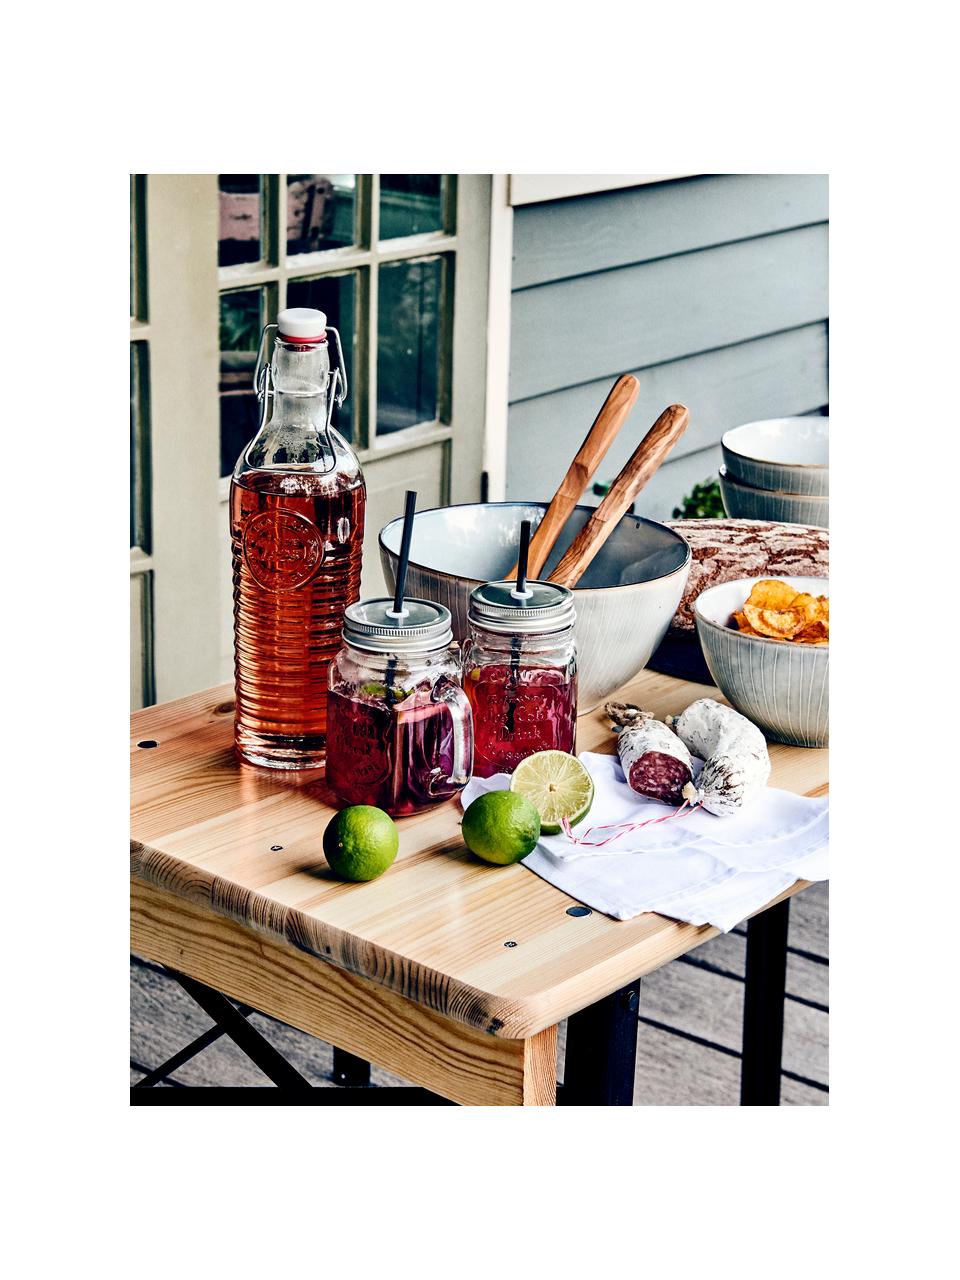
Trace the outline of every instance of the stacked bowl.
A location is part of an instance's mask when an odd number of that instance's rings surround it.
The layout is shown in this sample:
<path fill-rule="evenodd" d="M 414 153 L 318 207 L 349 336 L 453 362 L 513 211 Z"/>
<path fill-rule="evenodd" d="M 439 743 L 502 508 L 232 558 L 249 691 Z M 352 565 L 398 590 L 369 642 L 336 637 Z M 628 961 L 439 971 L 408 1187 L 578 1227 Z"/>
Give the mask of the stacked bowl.
<path fill-rule="evenodd" d="M 825 417 L 790 417 L 749 423 L 725 432 L 721 441 L 723 460 L 719 479 L 724 508 L 729 517 L 774 521 L 829 527 L 829 476 L 828 439 L 829 419 Z"/>

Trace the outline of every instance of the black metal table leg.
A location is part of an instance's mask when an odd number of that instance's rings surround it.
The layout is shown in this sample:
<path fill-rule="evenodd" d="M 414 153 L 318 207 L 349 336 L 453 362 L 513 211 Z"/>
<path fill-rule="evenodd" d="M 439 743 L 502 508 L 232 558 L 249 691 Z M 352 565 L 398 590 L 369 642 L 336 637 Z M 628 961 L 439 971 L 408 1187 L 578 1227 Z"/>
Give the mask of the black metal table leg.
<path fill-rule="evenodd" d="M 332 1078 L 339 1085 L 347 1087 L 361 1087 L 370 1085 L 370 1062 L 334 1046 L 333 1051 L 333 1061 Z"/>
<path fill-rule="evenodd" d="M 560 1101 L 561 1105 L 616 1106 L 632 1106 L 636 1064 L 640 987 L 640 979 L 570 1017 L 567 1027 L 564 1080 Z"/>
<path fill-rule="evenodd" d="M 790 899 L 786 899 L 749 920 L 747 926 L 746 966 L 741 1073 L 741 1105 L 779 1106 L 780 1102 L 781 1070 L 789 912 Z"/>
<path fill-rule="evenodd" d="M 260 1069 L 278 1087 L 293 1090 L 313 1090 L 310 1082 L 288 1063 L 279 1051 L 249 1023 L 236 1007 L 221 993 L 169 968 L 167 971 Z"/>
<path fill-rule="evenodd" d="M 142 1078 L 131 1088 L 144 1088 L 153 1087 L 200 1053 L 225 1034 L 225 1029 L 216 1024 Z M 244 1017 L 248 1017 L 253 1011 L 249 1006 L 237 1005 L 237 1010 Z"/>

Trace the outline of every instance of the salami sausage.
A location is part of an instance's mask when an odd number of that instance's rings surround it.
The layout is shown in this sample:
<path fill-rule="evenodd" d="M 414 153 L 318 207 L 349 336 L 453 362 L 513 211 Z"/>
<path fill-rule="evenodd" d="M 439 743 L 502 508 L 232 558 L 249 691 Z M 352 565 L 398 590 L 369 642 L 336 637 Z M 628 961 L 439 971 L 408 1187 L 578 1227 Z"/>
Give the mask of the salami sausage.
<path fill-rule="evenodd" d="M 618 753 L 627 782 L 634 791 L 650 798 L 677 805 L 682 804 L 684 787 L 692 781 L 692 763 L 689 751 L 675 732 L 648 712 L 630 704 L 611 702 L 606 705 L 605 711 L 616 729 Z"/>
<path fill-rule="evenodd" d="M 770 772 L 770 761 L 764 736 L 753 723 L 730 707 L 708 698 L 701 698 L 692 703 L 673 724 L 676 734 L 691 753 L 706 761 L 697 783 L 684 788 L 684 797 L 692 803 L 698 802 L 709 812 L 722 817 L 734 814 L 766 785 Z"/>

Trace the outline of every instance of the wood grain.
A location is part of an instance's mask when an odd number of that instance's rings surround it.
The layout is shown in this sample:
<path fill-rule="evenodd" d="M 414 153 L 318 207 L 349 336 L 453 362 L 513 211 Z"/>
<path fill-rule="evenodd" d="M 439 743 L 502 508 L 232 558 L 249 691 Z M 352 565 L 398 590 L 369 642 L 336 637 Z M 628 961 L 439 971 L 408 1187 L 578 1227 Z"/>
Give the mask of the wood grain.
<path fill-rule="evenodd" d="M 685 430 L 689 420 L 689 412 L 684 405 L 675 404 L 664 409 L 622 469 L 608 492 L 577 535 L 549 576 L 550 581 L 572 588 L 576 585 L 624 514 L 665 459 Z"/>
<path fill-rule="evenodd" d="M 186 973 L 240 1001 L 464 1105 L 555 1105 L 556 1027 L 550 1028 L 525 1041 L 498 1038 L 454 1023 L 374 983 L 347 972 L 134 878 L 131 883 L 132 948 L 143 957 Z"/>
<path fill-rule="evenodd" d="M 135 713 L 132 722 L 132 872 L 183 899 L 331 962 L 451 1019 L 498 1037 L 524 1040 L 641 975 L 694 948 L 717 932 L 648 913 L 622 923 L 596 912 L 580 918 L 565 914 L 573 900 L 520 865 L 499 868 L 480 863 L 464 849 L 459 830 L 461 811 L 456 801 L 400 822 L 399 858 L 385 876 L 368 884 L 350 885 L 332 878 L 322 853 L 322 833 L 336 806 L 321 776 L 283 777 L 237 762 L 232 745 L 232 689 L 222 687 Z M 718 696 L 715 689 L 645 671 L 622 690 L 622 696 L 660 715 L 679 712 L 700 695 Z M 772 785 L 807 794 L 827 784 L 827 752 L 771 745 Z M 598 709 L 578 720 L 578 749 L 613 752 L 615 741 Z M 137 748 L 138 741 L 156 741 L 157 747 Z"/>
<path fill-rule="evenodd" d="M 593 478 L 603 458 L 632 410 L 639 393 L 639 381 L 634 375 L 623 375 L 617 379 L 563 478 L 530 542 L 527 577 L 537 579 L 563 527 Z M 507 580 L 516 578 L 519 565 L 515 564 L 505 576 Z"/>

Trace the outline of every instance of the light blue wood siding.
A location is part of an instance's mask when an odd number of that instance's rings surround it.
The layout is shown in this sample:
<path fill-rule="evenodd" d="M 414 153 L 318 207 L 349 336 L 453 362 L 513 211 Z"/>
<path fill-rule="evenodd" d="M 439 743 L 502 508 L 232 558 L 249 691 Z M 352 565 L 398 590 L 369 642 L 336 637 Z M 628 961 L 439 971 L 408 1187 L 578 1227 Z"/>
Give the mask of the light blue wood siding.
<path fill-rule="evenodd" d="M 642 514 L 665 518 L 694 483 L 717 473 L 720 434 L 731 426 L 757 418 L 816 412 L 827 404 L 827 178 L 821 175 L 716 175 L 526 207 L 515 212 L 507 498 L 549 499 L 617 374 L 631 370 L 640 377 L 641 394 L 630 420 L 604 462 L 597 479 L 612 479 L 664 405 L 678 400 L 690 406 L 692 423 L 680 444 L 637 502 Z"/>

